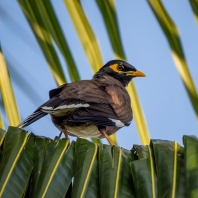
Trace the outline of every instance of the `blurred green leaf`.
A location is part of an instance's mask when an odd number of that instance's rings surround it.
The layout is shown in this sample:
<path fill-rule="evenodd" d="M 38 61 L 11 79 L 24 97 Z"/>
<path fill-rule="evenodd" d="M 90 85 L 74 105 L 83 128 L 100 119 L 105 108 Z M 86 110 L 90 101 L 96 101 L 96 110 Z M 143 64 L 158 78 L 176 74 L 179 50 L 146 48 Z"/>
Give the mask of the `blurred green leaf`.
<path fill-rule="evenodd" d="M 79 0 L 72 1 L 68 0 L 64 0 L 66 6 L 73 23 L 83 47 L 87 57 L 94 72 L 95 72 L 99 70 L 103 64 L 101 52 L 96 38 L 92 29 L 88 21 L 84 12 L 81 4 Z"/>
<path fill-rule="evenodd" d="M 98 6 L 102 15 L 108 34 L 114 53 L 114 54 L 117 59 L 121 59 L 125 60 L 126 59 L 123 48 L 119 31 L 119 27 L 118 25 L 115 7 L 114 2 L 113 0 L 108 0 L 104 1 L 96 0 Z M 127 89 L 132 100 L 131 103 L 134 115 L 134 118 L 142 144 L 147 145 L 148 145 L 150 140 L 149 133 L 144 115 L 141 106 L 140 101 L 137 94 L 134 83 L 132 82 L 131 82 L 128 87 Z"/>
<path fill-rule="evenodd" d="M 143 145 L 148 145 L 150 140 L 150 137 L 146 121 L 143 110 L 141 106 L 140 99 L 139 101 L 138 95 L 136 91 L 135 84 L 132 82 L 130 82 L 127 88 L 127 90 L 131 98 L 131 105 L 133 110 L 135 123 L 138 130 L 138 133 L 141 141 Z"/>
<path fill-rule="evenodd" d="M 148 0 L 148 2 L 160 25 L 165 35 L 170 46 L 172 52 L 172 56 L 183 83 L 187 92 L 192 105 L 194 110 L 197 117 L 198 119 L 198 96 L 195 85 L 194 83 L 186 62 L 184 53 L 182 47 L 179 35 L 179 33 L 176 26 L 171 18 L 165 9 L 161 1 L 160 0 L 158 1 Z"/>
<path fill-rule="evenodd" d="M 193 10 L 195 19 L 198 25 L 198 0 L 189 0 L 192 10 Z"/>
<path fill-rule="evenodd" d="M 6 132 L 5 140 L 2 153 L 2 157 L 0 167 L 0 197 L 22 197 L 22 196 L 24 192 L 27 187 L 29 179 L 33 166 L 33 161 L 34 139 L 32 136 L 28 136 L 27 132 L 18 128 L 14 127 L 9 127 L 7 134 Z"/>
<path fill-rule="evenodd" d="M 45 1 L 36 0 L 37 6 L 46 25 L 53 38 L 63 55 L 67 64 L 70 77 L 72 81 L 76 81 L 80 79 L 80 77 L 78 73 L 77 68 L 71 53 L 65 37 L 63 33 L 58 20 L 55 13 L 50 1 L 51 0 Z"/>
<path fill-rule="evenodd" d="M 20 123 L 20 118 L 16 102 L 14 95 L 10 78 L 9 73 L 7 69 L 6 64 L 4 57 L 2 53 L 1 46 L 0 47 L 0 85 L 0 89 L 3 102 L 6 113 L 9 123 L 11 126 L 15 126 Z M 1 122 L 1 127 L 2 125 L 2 120 Z"/>
<path fill-rule="evenodd" d="M 116 10 L 114 2 L 114 0 L 105 0 L 107 1 L 96 0 L 96 2 L 99 8 L 103 18 L 105 25 L 114 53 L 116 59 L 121 59 L 125 60 L 126 59 L 125 56 L 124 51 L 121 40 L 119 29 L 119 27 L 116 14 Z"/>
<path fill-rule="evenodd" d="M 52 73 L 57 84 L 60 85 L 64 84 L 66 81 L 60 62 L 57 54 L 54 48 L 53 44 L 51 40 L 50 34 L 43 19 L 41 14 L 40 14 L 38 6 L 36 2 L 37 1 L 32 1 L 18 0 L 19 3 L 29 23 L 40 46 L 48 63 L 48 65 Z"/>
<path fill-rule="evenodd" d="M 186 197 L 193 198 L 197 198 L 198 196 L 198 141 L 197 137 L 193 136 L 188 136 L 184 135 L 183 138 L 184 149 L 185 167 L 185 175 L 186 193 Z"/>
<path fill-rule="evenodd" d="M 4 124 L 1 112 L 0 110 L 0 128 L 4 129 Z"/>

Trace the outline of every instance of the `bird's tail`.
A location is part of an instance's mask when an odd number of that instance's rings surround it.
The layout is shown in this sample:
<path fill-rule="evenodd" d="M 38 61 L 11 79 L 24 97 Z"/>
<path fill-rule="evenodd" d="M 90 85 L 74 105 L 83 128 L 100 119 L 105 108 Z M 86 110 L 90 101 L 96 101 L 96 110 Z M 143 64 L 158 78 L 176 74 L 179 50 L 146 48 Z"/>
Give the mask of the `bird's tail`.
<path fill-rule="evenodd" d="M 37 120 L 47 115 L 48 114 L 44 112 L 39 109 L 40 110 L 38 110 L 34 112 L 29 116 L 22 122 L 16 127 L 19 127 L 23 128 L 31 124 Z"/>

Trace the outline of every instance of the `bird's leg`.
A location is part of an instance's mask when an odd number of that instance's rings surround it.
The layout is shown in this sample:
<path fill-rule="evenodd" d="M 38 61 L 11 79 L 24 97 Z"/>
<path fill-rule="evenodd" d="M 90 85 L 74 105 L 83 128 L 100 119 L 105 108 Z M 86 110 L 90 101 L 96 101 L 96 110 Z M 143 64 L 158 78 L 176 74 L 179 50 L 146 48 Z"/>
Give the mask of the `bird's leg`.
<path fill-rule="evenodd" d="M 68 138 L 68 132 L 66 128 L 63 128 L 63 132 L 66 138 Z"/>
<path fill-rule="evenodd" d="M 105 137 L 111 146 L 112 146 L 116 145 L 111 141 L 109 137 L 106 133 L 106 132 L 105 128 L 99 128 L 100 133 Z"/>

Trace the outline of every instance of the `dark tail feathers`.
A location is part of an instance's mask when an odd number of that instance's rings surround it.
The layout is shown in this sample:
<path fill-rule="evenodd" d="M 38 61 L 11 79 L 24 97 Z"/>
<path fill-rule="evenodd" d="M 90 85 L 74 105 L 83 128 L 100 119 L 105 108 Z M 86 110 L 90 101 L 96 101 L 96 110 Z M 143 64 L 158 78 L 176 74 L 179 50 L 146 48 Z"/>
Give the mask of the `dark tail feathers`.
<path fill-rule="evenodd" d="M 20 127 L 23 128 L 31 124 L 41 118 L 47 115 L 47 113 L 40 111 L 42 110 L 38 110 L 36 111 L 29 116 L 22 122 L 16 127 Z"/>

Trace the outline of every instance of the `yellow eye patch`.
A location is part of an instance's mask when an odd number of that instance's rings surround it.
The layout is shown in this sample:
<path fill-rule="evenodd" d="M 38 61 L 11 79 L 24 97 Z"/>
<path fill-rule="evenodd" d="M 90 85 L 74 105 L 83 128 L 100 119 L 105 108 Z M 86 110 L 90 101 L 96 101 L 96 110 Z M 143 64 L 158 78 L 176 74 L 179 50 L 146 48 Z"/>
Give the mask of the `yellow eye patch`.
<path fill-rule="evenodd" d="M 124 72 L 120 70 L 118 70 L 118 66 L 122 67 L 123 70 L 124 68 L 125 67 L 119 64 L 114 64 L 109 67 L 115 72 L 120 74 Z"/>

